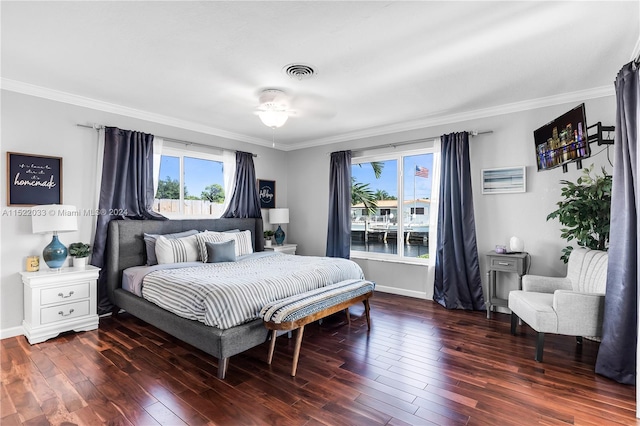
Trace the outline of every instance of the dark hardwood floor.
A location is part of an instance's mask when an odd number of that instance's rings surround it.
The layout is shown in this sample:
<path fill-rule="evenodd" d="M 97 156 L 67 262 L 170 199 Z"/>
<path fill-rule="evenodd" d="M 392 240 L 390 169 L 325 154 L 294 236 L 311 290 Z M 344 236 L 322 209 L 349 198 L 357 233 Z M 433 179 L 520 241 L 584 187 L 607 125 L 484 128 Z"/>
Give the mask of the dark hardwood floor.
<path fill-rule="evenodd" d="M 372 331 L 368 334 L 361 305 L 352 309 L 352 326 L 347 326 L 343 314 L 306 326 L 296 378 L 289 377 L 295 339 L 279 336 L 272 366 L 266 365 L 268 343 L 231 358 L 226 381 L 217 380 L 215 359 L 126 314 L 101 319 L 98 331 L 70 333 L 31 347 L 23 336 L 1 340 L 2 379 L 0 416 L 2 425 L 95 425 L 100 424 L 123 425 L 273 425 L 484 425 L 573 424 L 584 425 L 635 424 L 635 387 L 621 385 L 593 373 L 598 344 L 587 339 L 580 350 L 572 337 L 547 335 L 544 364 L 533 361 L 535 333 L 524 326 L 518 336 L 509 335 L 509 315 L 497 314 L 489 321 L 483 312 L 448 311 L 433 302 L 380 293 L 371 298 Z"/>

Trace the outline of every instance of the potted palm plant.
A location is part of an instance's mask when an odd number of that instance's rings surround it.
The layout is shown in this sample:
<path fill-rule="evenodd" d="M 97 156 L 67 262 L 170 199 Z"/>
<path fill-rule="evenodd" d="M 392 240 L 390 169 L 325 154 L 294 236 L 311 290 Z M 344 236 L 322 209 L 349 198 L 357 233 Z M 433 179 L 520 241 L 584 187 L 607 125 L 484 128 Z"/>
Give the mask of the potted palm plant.
<path fill-rule="evenodd" d="M 594 166 L 583 169 L 583 176 L 577 179 L 576 183 L 564 180 L 560 181 L 563 186 L 561 193 L 564 199 L 557 203 L 558 209 L 548 215 L 547 220 L 557 218 L 563 227 L 560 234 L 567 242 L 575 240 L 579 246 L 597 250 L 608 250 L 610 227 L 610 216 L 612 177 L 602 167 L 602 175 L 591 175 Z M 567 246 L 562 251 L 561 259 L 566 263 L 573 248 L 572 246 Z"/>
<path fill-rule="evenodd" d="M 73 258 L 73 267 L 82 267 L 86 266 L 87 260 L 90 253 L 90 245 L 85 243 L 79 242 L 70 244 L 68 251 Z"/>

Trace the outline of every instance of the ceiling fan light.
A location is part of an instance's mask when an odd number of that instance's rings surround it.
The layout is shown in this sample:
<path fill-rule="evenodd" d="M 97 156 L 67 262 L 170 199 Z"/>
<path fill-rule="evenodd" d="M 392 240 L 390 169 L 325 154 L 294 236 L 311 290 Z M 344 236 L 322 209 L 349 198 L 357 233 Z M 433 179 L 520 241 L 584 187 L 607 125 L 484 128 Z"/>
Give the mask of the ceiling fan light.
<path fill-rule="evenodd" d="M 288 118 L 288 114 L 284 111 L 265 110 L 267 111 L 259 111 L 258 115 L 262 122 L 267 126 L 273 128 L 279 128 L 285 124 Z"/>

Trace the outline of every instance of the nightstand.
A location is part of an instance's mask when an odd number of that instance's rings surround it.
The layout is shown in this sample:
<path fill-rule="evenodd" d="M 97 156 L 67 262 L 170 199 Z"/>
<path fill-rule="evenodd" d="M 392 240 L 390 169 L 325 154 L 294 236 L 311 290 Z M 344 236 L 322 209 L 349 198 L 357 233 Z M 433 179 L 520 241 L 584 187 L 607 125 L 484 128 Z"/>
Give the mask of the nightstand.
<path fill-rule="evenodd" d="M 282 245 L 273 245 L 270 247 L 264 247 L 265 252 L 266 251 L 274 251 L 283 253 L 288 254 L 295 255 L 297 246 L 297 244 L 284 244 Z"/>
<path fill-rule="evenodd" d="M 97 314 L 97 281 L 100 268 L 89 265 L 85 267 L 71 268 L 63 268 L 59 270 L 44 270 L 36 272 L 21 272 L 24 291 L 24 315 L 23 326 L 25 334 L 30 344 L 40 343 L 65 331 L 86 331 L 98 328 L 99 318 Z"/>
<path fill-rule="evenodd" d="M 525 275 L 528 265 L 529 256 L 527 252 L 507 254 L 499 254 L 493 251 L 486 254 L 487 266 L 487 272 L 489 296 L 486 302 L 487 314 L 487 319 L 491 318 L 491 312 L 495 306 L 508 307 L 508 299 L 496 298 L 496 272 L 508 272 L 517 274 L 518 278 L 518 289 L 522 290 L 522 276 Z"/>

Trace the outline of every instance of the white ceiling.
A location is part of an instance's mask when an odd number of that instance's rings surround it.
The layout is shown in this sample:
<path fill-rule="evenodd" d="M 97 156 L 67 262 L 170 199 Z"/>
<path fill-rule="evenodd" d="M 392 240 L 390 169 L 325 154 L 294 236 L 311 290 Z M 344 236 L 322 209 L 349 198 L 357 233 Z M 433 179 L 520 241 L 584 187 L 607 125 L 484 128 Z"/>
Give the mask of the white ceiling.
<path fill-rule="evenodd" d="M 292 96 L 298 114 L 274 132 L 278 149 L 289 150 L 540 106 L 610 95 L 618 69 L 637 55 L 640 26 L 639 2 L 585 1 L 560 2 L 396 1 L 353 2 L 339 1 L 118 2 L 105 1 L 67 2 L 1 2 L 2 84 L 5 89 L 38 95 L 271 147 L 273 133 L 255 115 L 260 89 L 280 88 Z M 319 74 L 310 80 L 293 80 L 281 71 L 284 65 L 301 62 L 312 65 Z"/>

